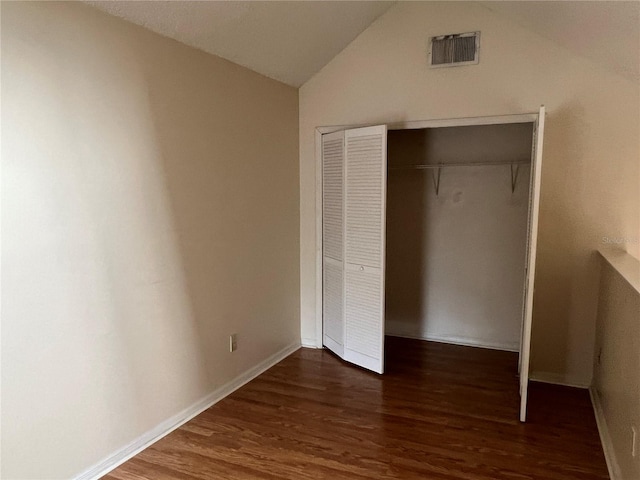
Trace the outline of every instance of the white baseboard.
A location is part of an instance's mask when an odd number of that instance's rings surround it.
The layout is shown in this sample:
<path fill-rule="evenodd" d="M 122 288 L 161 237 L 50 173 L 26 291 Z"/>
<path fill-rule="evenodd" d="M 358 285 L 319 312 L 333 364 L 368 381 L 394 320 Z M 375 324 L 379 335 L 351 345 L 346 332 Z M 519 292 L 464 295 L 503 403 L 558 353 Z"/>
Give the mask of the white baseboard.
<path fill-rule="evenodd" d="M 316 343 L 316 339 L 314 338 L 302 338 L 301 342 L 301 346 L 307 348 L 319 348 Z"/>
<path fill-rule="evenodd" d="M 591 386 L 589 390 L 599 433 L 609 474 L 611 480 L 622 480 L 622 476 L 620 470 L 619 465 L 616 459 L 615 453 L 604 413 L 598 392 L 596 388 Z"/>
<path fill-rule="evenodd" d="M 76 480 L 95 480 L 100 478 L 182 425 L 258 376 L 286 357 L 300 348 L 300 342 L 294 342 L 215 390 L 192 405 L 166 420 L 133 441 L 75 477 Z"/>
<path fill-rule="evenodd" d="M 573 387 L 577 388 L 588 389 L 590 385 L 590 382 L 578 377 L 550 372 L 532 371 L 528 377 L 532 381 L 557 385 Z"/>
<path fill-rule="evenodd" d="M 386 332 L 386 336 L 415 339 L 422 340 L 466 346 L 513 352 L 518 352 L 519 350 L 518 345 L 486 342 L 464 337 L 441 335 L 418 335 L 394 333 Z"/>

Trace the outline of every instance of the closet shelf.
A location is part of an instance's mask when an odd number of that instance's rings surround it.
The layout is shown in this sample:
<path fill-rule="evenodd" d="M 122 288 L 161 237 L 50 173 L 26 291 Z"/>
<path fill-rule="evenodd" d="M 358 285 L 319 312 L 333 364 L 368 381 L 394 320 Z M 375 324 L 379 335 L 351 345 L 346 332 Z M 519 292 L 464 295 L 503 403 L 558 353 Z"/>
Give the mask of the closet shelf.
<path fill-rule="evenodd" d="M 524 160 L 522 161 L 505 161 L 483 162 L 449 163 L 427 164 L 420 164 L 397 166 L 391 166 L 387 168 L 390 170 L 432 170 L 432 178 L 436 196 L 439 195 L 441 172 L 441 168 L 456 167 L 483 166 L 492 166 L 509 165 L 511 173 L 511 190 L 514 194 L 519 172 L 520 165 L 530 164 L 531 160 Z"/>
<path fill-rule="evenodd" d="M 531 164 L 530 159 L 525 161 L 506 161 L 484 162 L 449 163 L 425 164 L 420 164 L 397 166 L 390 166 L 388 170 L 399 170 L 422 169 L 437 169 L 451 167 L 485 166 L 508 165 L 518 165 Z"/>

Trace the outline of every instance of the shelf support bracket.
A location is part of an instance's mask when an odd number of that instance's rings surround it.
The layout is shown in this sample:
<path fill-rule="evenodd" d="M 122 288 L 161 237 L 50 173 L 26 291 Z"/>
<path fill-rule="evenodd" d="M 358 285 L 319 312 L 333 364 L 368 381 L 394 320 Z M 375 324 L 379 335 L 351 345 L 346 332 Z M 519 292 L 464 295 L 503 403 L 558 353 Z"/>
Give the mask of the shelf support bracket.
<path fill-rule="evenodd" d="M 438 168 L 432 169 L 432 179 L 435 190 L 436 196 L 440 195 L 439 194 L 440 183 L 441 173 L 441 166 L 436 167 Z"/>
<path fill-rule="evenodd" d="M 520 165 L 518 164 L 515 165 L 515 170 L 514 168 L 514 164 L 510 164 L 511 174 L 511 187 L 512 195 L 515 191 L 515 189 L 519 172 L 519 169 Z"/>

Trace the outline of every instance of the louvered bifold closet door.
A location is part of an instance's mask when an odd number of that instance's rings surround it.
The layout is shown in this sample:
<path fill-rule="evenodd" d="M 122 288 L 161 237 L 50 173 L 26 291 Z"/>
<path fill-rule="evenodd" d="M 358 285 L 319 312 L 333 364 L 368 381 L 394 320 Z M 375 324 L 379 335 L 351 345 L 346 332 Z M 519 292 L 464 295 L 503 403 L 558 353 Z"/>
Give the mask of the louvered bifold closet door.
<path fill-rule="evenodd" d="M 325 134 L 322 138 L 323 221 L 323 344 L 342 358 L 344 354 L 344 331 L 345 327 L 344 314 L 344 161 L 344 130 L 330 134 Z"/>
<path fill-rule="evenodd" d="M 375 372 L 383 373 L 384 355 L 384 299 L 386 202 L 387 126 L 376 126 L 345 131 L 345 260 L 345 314 L 344 359 Z"/>

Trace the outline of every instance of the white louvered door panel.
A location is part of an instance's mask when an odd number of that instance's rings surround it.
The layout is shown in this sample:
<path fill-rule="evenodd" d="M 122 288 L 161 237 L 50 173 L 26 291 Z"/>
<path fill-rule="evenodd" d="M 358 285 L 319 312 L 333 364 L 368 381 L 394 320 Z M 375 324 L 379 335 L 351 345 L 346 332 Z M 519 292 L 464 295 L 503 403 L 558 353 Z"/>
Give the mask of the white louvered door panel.
<path fill-rule="evenodd" d="M 343 190 L 344 183 L 343 179 L 344 169 L 344 130 L 331 134 L 323 135 L 322 149 L 323 161 L 323 246 L 324 256 L 341 261 L 343 260 L 343 229 L 344 225 L 343 220 L 344 201 Z"/>
<path fill-rule="evenodd" d="M 344 312 L 344 161 L 344 130 L 330 134 L 323 135 L 322 142 L 323 216 L 322 214 L 323 243 L 323 344 L 335 353 L 343 358 L 344 352 L 344 331 L 345 327 Z"/>
<path fill-rule="evenodd" d="M 383 318 L 381 314 L 383 306 L 383 298 L 381 294 L 382 281 L 379 269 L 375 268 L 348 264 L 346 272 L 345 293 L 346 340 L 345 345 L 345 359 L 358 365 L 382 374 L 382 364 L 381 349 L 383 345 L 382 328 Z"/>
<path fill-rule="evenodd" d="M 325 257 L 323 267 L 323 344 L 335 353 L 342 357 L 344 353 L 344 330 L 345 326 L 344 317 L 344 280 L 343 263 Z"/>
<path fill-rule="evenodd" d="M 345 131 L 345 274 L 345 320 L 344 359 L 379 373 L 383 373 L 384 355 L 384 289 L 385 243 L 387 126 L 376 126 Z"/>

